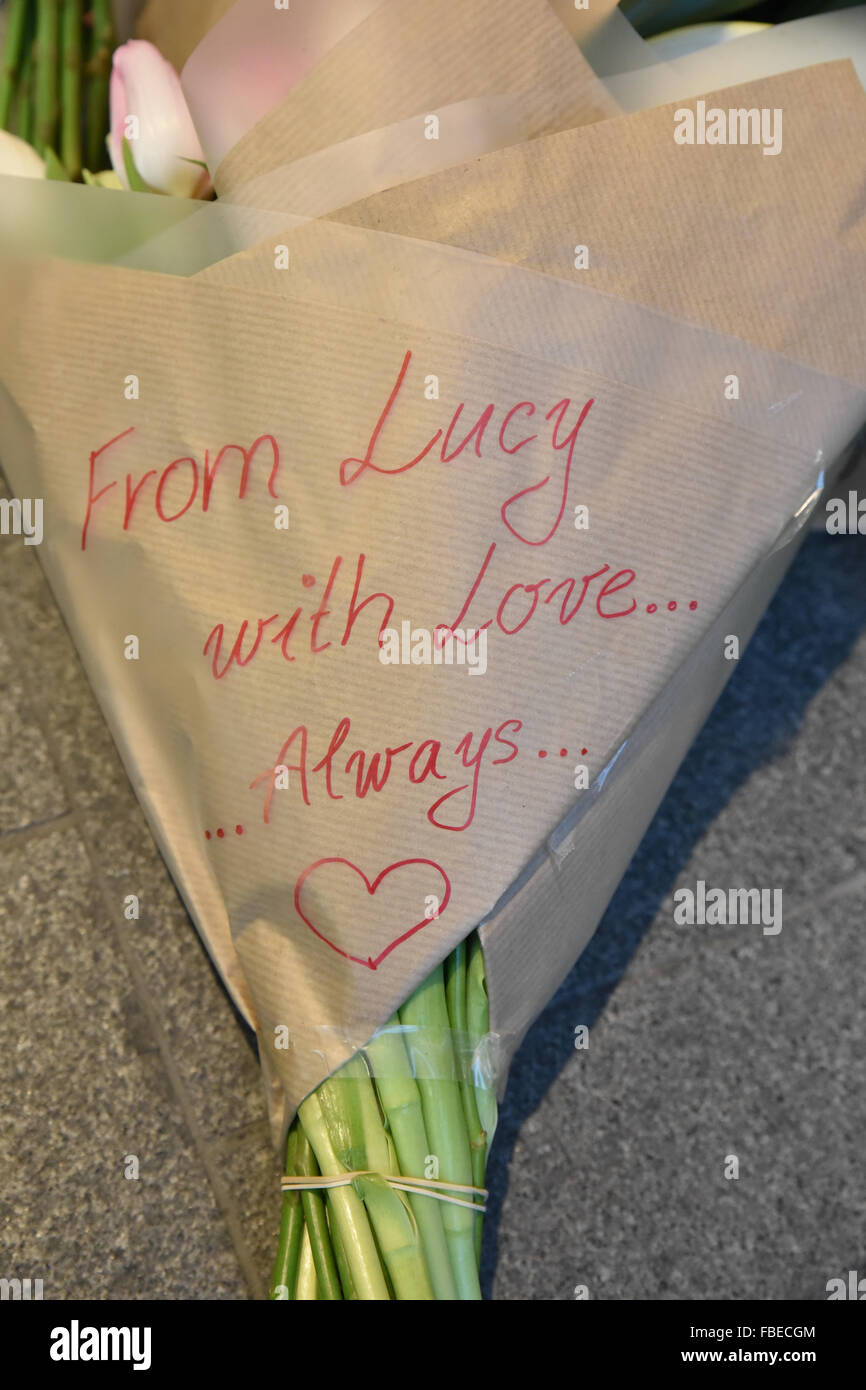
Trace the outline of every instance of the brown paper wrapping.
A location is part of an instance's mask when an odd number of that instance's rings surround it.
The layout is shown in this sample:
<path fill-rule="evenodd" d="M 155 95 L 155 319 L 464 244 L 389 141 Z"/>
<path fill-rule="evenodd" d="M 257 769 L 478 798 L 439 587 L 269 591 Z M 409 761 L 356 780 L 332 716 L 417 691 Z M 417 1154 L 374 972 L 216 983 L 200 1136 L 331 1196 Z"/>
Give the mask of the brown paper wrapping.
<path fill-rule="evenodd" d="M 168 0 L 146 0 L 136 23 L 136 36 L 154 43 L 179 72 L 198 44 L 232 6 L 234 0 Z"/>
<path fill-rule="evenodd" d="M 273 240 L 190 279 L 58 262 L 0 266 L 0 432 L 4 466 L 18 495 L 44 495 L 49 525 L 41 556 L 164 854 L 228 986 L 257 1027 L 277 1135 L 304 1094 L 364 1041 L 458 941 L 481 922 L 493 1017 L 507 1056 L 588 939 L 677 764 L 730 670 L 721 653 L 725 632 L 747 636 L 794 551 L 825 471 L 862 422 L 863 222 L 856 212 L 864 129 L 863 95 L 842 64 L 732 92 L 737 103 L 785 107 L 785 153 L 674 146 L 669 110 L 544 137 L 347 209 L 336 222 L 288 224 L 283 238 L 298 276 L 276 269 Z M 381 665 L 376 632 L 391 594 L 394 627 L 453 622 L 489 554 L 466 624 L 500 613 L 490 634 L 487 670 Z M 362 457 L 391 391 L 398 393 L 373 457 L 389 473 L 414 456 L 439 428 L 453 452 L 491 404 L 489 432 L 444 463 L 444 442 L 411 469 L 341 483 L 341 461 Z M 229 648 L 241 624 L 272 619 L 258 654 L 215 681 L 203 647 L 220 622 Z M 553 527 L 566 458 L 544 417 L 564 401 L 563 434 L 585 409 L 559 525 Z M 360 750 L 367 756 L 403 746 L 381 791 L 353 792 Z M 238 497 L 242 456 L 218 451 L 268 435 L 278 442 L 278 470 L 264 446 L 250 464 L 246 496 Z M 298 760 L 300 728 L 308 729 L 307 797 L 297 769 L 264 807 L 276 764 Z M 542 595 L 577 596 L 588 575 L 600 575 L 566 624 Z M 289 663 L 270 639 L 299 609 Z M 82 549 L 91 461 L 101 488 Z M 722 397 L 726 372 L 741 376 L 743 412 Z M 575 243 L 590 246 L 590 271 L 570 267 Z M 489 729 L 475 800 L 471 758 Z M 504 445 L 530 423 L 539 435 L 512 453 Z M 206 459 L 215 471 L 210 506 L 202 506 Z M 352 726 L 328 762 L 327 747 L 344 719 Z M 290 531 L 275 529 L 275 504 L 290 507 Z M 589 507 L 588 531 L 571 523 L 575 504 Z M 588 767 L 590 787 L 575 791 L 574 764 Z M 140 400 L 123 396 L 130 373 L 140 378 Z M 139 659 L 125 659 L 129 635 L 139 639 Z M 281 1024 L 290 1030 L 289 1049 L 274 1045 Z"/>
<path fill-rule="evenodd" d="M 706 95 L 706 106 L 782 109 L 784 140 L 781 155 L 767 157 L 756 146 L 678 146 L 673 141 L 673 116 L 680 103 L 544 138 L 539 144 L 498 151 L 474 163 L 380 194 L 334 215 L 337 219 L 473 249 L 565 278 L 569 276 L 573 243 L 589 246 L 589 267 L 580 274 L 585 285 L 647 305 L 790 356 L 831 373 L 864 381 L 863 325 L 866 320 L 866 278 L 863 274 L 866 225 L 858 204 L 866 146 L 866 95 L 850 62 L 825 64 Z M 532 219 L 520 217 L 517 198 L 532 206 Z"/>
<path fill-rule="evenodd" d="M 619 109 L 545 0 L 504 0 L 492 7 L 484 0 L 462 0 L 458 9 L 451 0 L 387 0 L 338 44 L 223 160 L 213 177 L 222 197 L 282 167 L 362 134 L 418 117 L 421 140 L 425 114 L 438 113 L 467 100 L 511 96 L 519 105 L 525 138 L 614 115 Z M 286 206 L 277 202 L 279 183 L 271 183 L 269 206 Z"/>

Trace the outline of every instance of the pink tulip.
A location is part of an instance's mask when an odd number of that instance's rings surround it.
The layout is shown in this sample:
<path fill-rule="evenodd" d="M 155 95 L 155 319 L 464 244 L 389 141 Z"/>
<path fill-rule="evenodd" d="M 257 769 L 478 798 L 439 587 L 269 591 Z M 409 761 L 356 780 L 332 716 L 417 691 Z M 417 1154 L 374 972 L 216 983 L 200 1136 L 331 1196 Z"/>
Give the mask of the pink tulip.
<path fill-rule="evenodd" d="M 130 187 L 123 156 L 123 139 L 127 138 L 135 167 L 142 180 L 154 191 L 178 197 L 204 197 L 212 191 L 209 176 L 201 166 L 204 158 L 176 71 L 151 42 L 131 39 L 115 51 L 110 85 L 111 129 L 108 144 L 111 162 L 124 187 Z"/>

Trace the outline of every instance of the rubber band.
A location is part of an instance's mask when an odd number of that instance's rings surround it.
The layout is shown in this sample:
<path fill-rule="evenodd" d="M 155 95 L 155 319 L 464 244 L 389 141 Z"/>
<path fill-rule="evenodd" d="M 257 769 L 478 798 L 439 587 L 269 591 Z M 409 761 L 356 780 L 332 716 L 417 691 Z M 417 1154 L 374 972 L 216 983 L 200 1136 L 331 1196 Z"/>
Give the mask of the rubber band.
<path fill-rule="evenodd" d="M 360 1170 L 336 1175 L 305 1176 L 301 1175 L 283 1175 L 281 1179 L 281 1191 L 323 1190 L 352 1185 L 357 1178 L 379 1177 L 392 1188 L 416 1195 L 423 1195 L 469 1209 L 480 1214 L 485 1214 L 488 1192 L 485 1188 L 405 1175 L 388 1175 L 365 1170 Z M 483 1199 L 481 1203 L 470 1201 L 451 1195 L 456 1192 L 472 1194 Z"/>

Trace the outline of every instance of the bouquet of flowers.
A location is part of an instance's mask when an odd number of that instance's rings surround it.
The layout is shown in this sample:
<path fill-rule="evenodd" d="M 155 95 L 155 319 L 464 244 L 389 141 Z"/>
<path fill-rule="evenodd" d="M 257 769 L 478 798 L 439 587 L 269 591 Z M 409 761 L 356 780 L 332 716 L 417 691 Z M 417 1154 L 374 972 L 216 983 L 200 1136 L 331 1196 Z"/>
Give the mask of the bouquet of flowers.
<path fill-rule="evenodd" d="M 589 939 L 686 750 L 730 673 L 729 636 L 744 646 L 866 418 L 862 342 L 863 253 L 851 226 L 866 144 L 866 94 L 848 61 L 723 81 L 686 107 L 684 67 L 654 60 L 612 6 L 591 13 L 551 0 L 429 0 L 149 5 L 131 19 L 102 5 L 10 1 L 0 91 L 0 160 L 0 457 L 25 517 L 29 500 L 45 501 L 44 565 L 157 840 L 226 987 L 257 1034 L 275 1145 L 286 1155 L 274 1299 L 477 1299 L 486 1164 L 511 1055 Z"/>

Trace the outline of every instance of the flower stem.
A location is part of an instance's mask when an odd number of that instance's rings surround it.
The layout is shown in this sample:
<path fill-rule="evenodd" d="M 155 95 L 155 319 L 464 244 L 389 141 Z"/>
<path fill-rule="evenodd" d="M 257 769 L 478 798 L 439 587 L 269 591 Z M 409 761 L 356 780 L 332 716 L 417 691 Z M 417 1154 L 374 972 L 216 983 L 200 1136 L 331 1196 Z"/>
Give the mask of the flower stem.
<path fill-rule="evenodd" d="M 394 1141 L 401 1175 L 424 1177 L 431 1154 L 423 1116 L 420 1092 L 413 1076 L 410 1061 L 400 1028 L 399 1017 L 395 1015 L 365 1049 L 373 1073 L 376 1090 Z M 410 1194 L 409 1202 L 417 1223 L 422 1246 L 435 1298 L 439 1300 L 455 1301 L 457 1294 L 442 1219 L 441 1204 L 436 1198 Z"/>
<path fill-rule="evenodd" d="M 301 1190 L 301 1198 L 305 1225 L 315 1269 L 319 1301 L 341 1300 L 343 1295 L 330 1237 L 324 1199 L 320 1192 L 312 1190 Z M 312 1148 L 302 1128 L 298 1125 L 298 1137 L 295 1170 L 299 1176 L 314 1177 L 320 1173 Z"/>
<path fill-rule="evenodd" d="M 459 1081 L 469 1143 L 473 1178 L 473 1184 L 478 1187 L 484 1187 L 487 1148 L 485 1132 L 480 1121 L 473 1078 L 468 1072 L 468 1059 L 465 1054 L 470 1040 L 467 1009 L 468 995 L 467 944 L 463 942 L 458 945 L 445 964 L 446 995 L 451 1026 L 456 1036 Z M 476 1253 L 480 1252 L 482 1216 L 478 1215 L 475 1225 Z"/>
<path fill-rule="evenodd" d="M 32 144 L 33 137 L 33 86 L 34 76 L 33 47 L 32 43 L 26 44 L 17 81 L 12 113 L 9 120 L 9 129 L 21 138 Z"/>
<path fill-rule="evenodd" d="M 46 148 L 54 149 L 59 115 L 59 38 L 60 0 L 37 0 L 37 21 L 35 55 L 35 124 L 34 143 L 39 153 L 44 155 Z"/>
<path fill-rule="evenodd" d="M 329 1217 L 329 1229 L 331 1241 L 342 1289 L 343 1299 L 347 1301 L 357 1301 L 359 1296 L 357 1292 L 343 1245 L 338 1224 Z"/>
<path fill-rule="evenodd" d="M 318 1092 L 337 1156 L 346 1169 L 372 1175 L 356 1178 L 354 1185 L 366 1207 L 397 1301 L 426 1301 L 434 1298 L 414 1216 L 404 1195 L 390 1186 L 385 1177 L 398 1173 L 394 1146 L 384 1127 L 376 1095 L 363 1057 L 356 1056 L 343 1066 L 338 1077 L 325 1082 Z"/>
<path fill-rule="evenodd" d="M 63 0 L 62 27 L 61 118 L 61 134 L 60 157 L 71 179 L 76 180 L 80 177 L 82 164 L 82 61 L 83 41 L 82 20 L 83 0 Z"/>
<path fill-rule="evenodd" d="M 17 79 L 24 52 L 28 13 L 28 0 L 10 0 L 5 41 L 0 69 L 0 129 L 7 129 Z"/>
<path fill-rule="evenodd" d="M 285 1191 L 283 1197 L 280 1232 L 277 1253 L 272 1274 L 270 1299 L 292 1298 L 304 1225 L 303 1213 L 300 1195 L 297 1191 Z M 286 1175 L 295 1173 L 297 1146 L 297 1130 L 294 1126 L 289 1132 L 286 1154 Z"/>
<path fill-rule="evenodd" d="M 400 1011 L 401 1024 L 416 1031 L 407 1033 L 406 1042 L 421 1096 L 423 1113 L 432 1154 L 438 1157 L 439 1179 L 462 1185 L 472 1185 L 472 1163 L 459 1082 L 457 1078 L 442 969 L 440 965 L 415 992 Z M 476 1218 L 470 1209 L 443 1203 L 442 1217 L 459 1299 L 463 1301 L 481 1300 L 475 1249 L 474 1225 Z"/>
<path fill-rule="evenodd" d="M 316 1269 L 313 1257 L 309 1229 L 304 1226 L 294 1296 L 295 1300 L 302 1301 L 315 1301 L 319 1298 Z"/>
<path fill-rule="evenodd" d="M 112 56 L 115 40 L 111 0 L 92 0 L 92 30 L 87 69 L 88 76 L 86 124 L 87 132 L 86 153 L 87 167 L 93 173 L 99 172 L 107 167 L 106 137 L 109 126 L 109 88 Z"/>
<path fill-rule="evenodd" d="M 490 1015 L 483 951 L 477 936 L 471 940 L 467 976 L 467 1017 L 469 1033 L 475 1047 L 489 1033 Z M 488 1152 L 497 1126 L 498 1114 L 498 1104 L 495 1091 L 489 1086 L 475 1088 L 475 1094 L 480 1120 L 486 1136 L 486 1145 Z"/>
<path fill-rule="evenodd" d="M 467 1029 L 474 1049 L 489 1032 L 489 997 L 487 991 L 483 952 L 479 939 L 476 934 L 472 939 L 469 948 L 466 983 L 466 1007 Z M 497 1124 L 498 1112 L 496 1093 L 489 1085 L 471 1087 L 479 1122 L 479 1134 L 473 1146 L 473 1171 L 482 1173 L 482 1185 L 490 1147 Z M 476 1231 L 476 1249 L 480 1260 L 482 1229 L 482 1218 L 479 1216 Z"/>
<path fill-rule="evenodd" d="M 338 1229 L 341 1248 L 345 1256 L 358 1299 L 368 1301 L 389 1300 L 389 1294 L 364 1204 L 352 1186 L 329 1189 L 328 1200 L 332 1226 Z M 307 1097 L 299 1109 L 301 1123 L 312 1147 L 321 1172 L 328 1175 L 337 1175 L 346 1170 L 335 1152 L 322 1105 L 322 1093 L 332 1082 L 324 1082 L 318 1091 Z"/>

